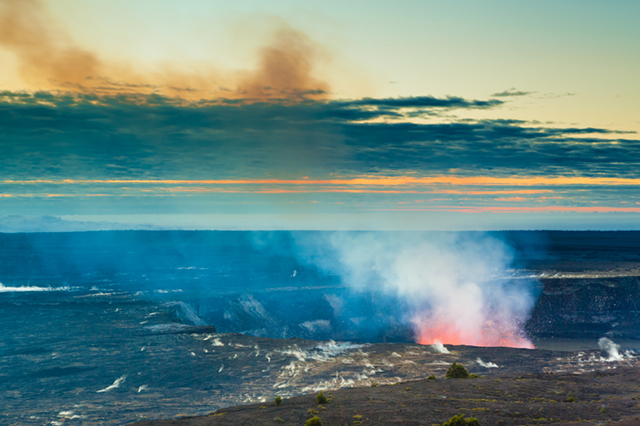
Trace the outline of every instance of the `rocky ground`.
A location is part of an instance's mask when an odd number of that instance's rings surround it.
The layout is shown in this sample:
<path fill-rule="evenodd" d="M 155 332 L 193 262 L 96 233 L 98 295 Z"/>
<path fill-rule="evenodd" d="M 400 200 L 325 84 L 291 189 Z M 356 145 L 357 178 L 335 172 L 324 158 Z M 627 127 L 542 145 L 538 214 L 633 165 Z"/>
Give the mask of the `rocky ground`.
<path fill-rule="evenodd" d="M 190 415 L 205 415 L 218 409 L 243 403 L 269 407 L 276 396 L 281 395 L 287 402 L 312 400 L 314 396 L 295 398 L 304 394 L 314 395 L 320 390 L 335 392 L 353 388 L 354 395 L 364 392 L 401 391 L 402 397 L 414 396 L 424 403 L 437 399 L 419 399 L 417 395 L 446 395 L 445 389 L 457 390 L 453 382 L 442 380 L 449 365 L 455 361 L 483 377 L 465 384 L 490 388 L 500 382 L 490 381 L 496 376 L 546 373 L 539 377 L 550 380 L 565 374 L 579 373 L 587 376 L 592 371 L 607 372 L 640 365 L 640 359 L 630 352 L 608 353 L 599 349 L 567 352 L 558 351 L 460 346 L 426 346 L 400 343 L 358 344 L 342 342 L 260 338 L 238 334 L 211 333 L 211 329 L 178 325 L 170 327 L 159 322 L 170 320 L 147 304 L 129 308 L 129 315 L 139 310 L 140 318 L 148 322 L 138 329 L 120 328 L 119 336 L 112 335 L 110 348 L 91 340 L 99 339 L 99 329 L 85 329 L 87 333 L 70 340 L 63 339 L 64 328 L 60 326 L 58 339 L 22 347 L 20 351 L 0 356 L 2 379 L 0 386 L 0 424 L 21 425 L 53 424 L 57 426 L 127 424 L 138 419 L 173 419 Z M 111 308 L 102 312 L 93 324 L 108 325 L 109 333 L 114 333 L 121 311 Z M 440 389 L 437 394 L 425 391 L 403 391 L 407 387 L 418 389 L 421 385 L 407 383 L 426 378 L 433 374 L 440 380 L 423 384 Z M 301 417 L 292 416 L 292 409 L 299 413 L 301 408 L 291 408 L 286 415 L 269 414 L 269 424 L 276 416 L 297 425 Z M 352 416 L 362 415 L 372 419 L 362 407 L 347 412 Z M 252 408 L 234 409 L 224 412 L 249 414 Z M 218 424 L 242 424 L 240 420 L 229 420 Z M 544 413 L 539 418 L 564 418 Z M 393 418 L 399 419 L 404 411 L 396 411 Z M 446 417 L 455 407 L 441 412 Z M 376 416 L 387 420 L 387 413 Z M 19 365 L 19 369 L 10 369 L 9 365 Z M 466 404 L 466 408 L 483 408 Z M 381 386 L 372 390 L 371 383 Z M 123 323 L 132 324 L 130 317 Z M 340 417 L 347 411 L 336 412 Z M 588 347 L 596 342 L 585 342 Z"/>
<path fill-rule="evenodd" d="M 319 416 L 324 426 L 361 425 L 440 425 L 453 416 L 461 414 L 479 419 L 482 425 L 548 425 L 607 424 L 620 426 L 640 424 L 640 371 L 636 368 L 623 367 L 610 370 L 578 374 L 564 373 L 500 374 L 471 379 L 443 379 L 410 381 L 384 386 L 356 388 L 327 392 L 328 403 L 318 404 L 313 394 L 285 399 L 279 407 L 272 402 L 225 408 L 204 417 L 188 417 L 176 420 L 141 421 L 136 426 L 288 425 L 302 426 L 311 416 Z"/>

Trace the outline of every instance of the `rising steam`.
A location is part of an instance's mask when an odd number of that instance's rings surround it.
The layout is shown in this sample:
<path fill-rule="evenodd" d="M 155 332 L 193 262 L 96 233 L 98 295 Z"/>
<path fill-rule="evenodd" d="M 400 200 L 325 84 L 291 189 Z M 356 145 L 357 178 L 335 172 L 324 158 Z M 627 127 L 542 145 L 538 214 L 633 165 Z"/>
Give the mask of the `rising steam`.
<path fill-rule="evenodd" d="M 600 349 L 607 353 L 608 356 L 607 361 L 620 361 L 624 358 L 620 353 L 620 346 L 608 338 L 603 337 L 598 340 L 598 345 Z"/>
<path fill-rule="evenodd" d="M 337 250 L 342 266 L 340 273 L 350 285 L 362 290 L 378 290 L 396 296 L 405 302 L 408 308 L 405 319 L 412 324 L 417 342 L 424 344 L 463 344 L 479 346 L 498 346 L 534 348 L 523 332 L 522 326 L 534 305 L 535 298 L 527 283 L 506 279 L 506 272 L 512 259 L 510 250 L 503 242 L 488 236 L 457 234 L 418 237 L 404 234 L 367 234 L 336 234 L 332 239 L 333 247 Z"/>
<path fill-rule="evenodd" d="M 283 24 L 273 34 L 268 45 L 259 50 L 255 70 L 224 70 L 213 67 L 183 69 L 179 70 L 166 66 L 146 71 L 136 67 L 132 64 L 112 63 L 77 44 L 67 32 L 53 21 L 41 0 L 0 0 L 0 47 L 12 52 L 18 60 L 20 76 L 31 90 L 56 90 L 66 92 L 94 93 L 103 95 L 130 94 L 158 94 L 192 100 L 216 98 L 258 100 L 279 99 L 283 100 L 316 99 L 327 97 L 329 85 L 312 74 L 318 58 L 318 48 L 306 35 Z"/>

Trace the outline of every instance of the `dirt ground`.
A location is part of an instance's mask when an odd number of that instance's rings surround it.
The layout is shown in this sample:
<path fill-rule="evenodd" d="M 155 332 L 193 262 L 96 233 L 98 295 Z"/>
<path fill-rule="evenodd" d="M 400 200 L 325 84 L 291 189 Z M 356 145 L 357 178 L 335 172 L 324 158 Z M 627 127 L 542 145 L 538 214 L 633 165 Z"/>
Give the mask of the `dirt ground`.
<path fill-rule="evenodd" d="M 597 424 L 619 426 L 640 425 L 640 372 L 636 368 L 620 367 L 611 370 L 578 374 L 560 374 L 548 373 L 495 375 L 469 379 L 445 379 L 409 381 L 392 385 L 346 389 L 327 392 L 328 402 L 321 405 L 317 403 L 314 394 L 284 399 L 279 407 L 272 402 L 224 408 L 204 417 L 189 417 L 173 420 L 140 421 L 136 426 L 272 425 L 303 426 L 310 417 L 317 414 L 324 426 L 387 425 L 427 426 L 439 425 L 458 413 L 478 418 L 482 425 L 539 425 L 559 424 L 568 425 Z"/>

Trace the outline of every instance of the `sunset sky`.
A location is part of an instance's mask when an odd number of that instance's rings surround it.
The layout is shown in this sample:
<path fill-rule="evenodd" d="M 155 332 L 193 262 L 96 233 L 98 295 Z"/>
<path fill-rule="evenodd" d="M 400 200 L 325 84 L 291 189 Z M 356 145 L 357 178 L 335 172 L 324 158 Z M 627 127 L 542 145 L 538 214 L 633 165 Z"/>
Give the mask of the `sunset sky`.
<path fill-rule="evenodd" d="M 635 0 L 495 1 L 403 1 L 375 3 L 360 1 L 257 1 L 214 2 L 206 0 L 0 0 L 0 231 L 137 228 L 222 229 L 411 229 L 415 230 L 502 229 L 640 229 L 640 2 Z"/>

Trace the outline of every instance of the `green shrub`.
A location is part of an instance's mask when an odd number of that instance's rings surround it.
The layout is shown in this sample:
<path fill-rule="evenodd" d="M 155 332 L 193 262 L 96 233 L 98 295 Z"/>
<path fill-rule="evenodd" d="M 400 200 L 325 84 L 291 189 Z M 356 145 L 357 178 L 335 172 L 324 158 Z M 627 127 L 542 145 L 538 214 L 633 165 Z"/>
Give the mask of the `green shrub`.
<path fill-rule="evenodd" d="M 305 423 L 305 426 L 322 426 L 322 423 L 319 417 L 315 416 L 311 418 Z"/>
<path fill-rule="evenodd" d="M 473 417 L 466 419 L 464 414 L 460 414 L 462 415 L 457 415 L 453 417 L 443 424 L 443 426 L 482 426 L 478 419 Z"/>
<path fill-rule="evenodd" d="M 426 379 L 431 380 L 435 380 L 437 379 L 435 375 L 431 374 L 433 375 L 431 375 Z"/>
<path fill-rule="evenodd" d="M 477 374 L 471 373 L 470 375 L 469 373 L 469 378 L 477 378 L 481 377 Z"/>
<path fill-rule="evenodd" d="M 449 368 L 447 372 L 446 373 L 446 379 L 456 378 L 460 378 L 465 379 L 469 378 L 469 374 L 468 372 L 463 365 L 454 362 Z"/>
<path fill-rule="evenodd" d="M 276 396 L 275 400 L 274 401 L 275 405 L 278 406 L 282 404 L 282 397 L 280 396 Z"/>
<path fill-rule="evenodd" d="M 328 401 L 326 397 L 326 395 L 325 397 L 322 391 L 316 396 L 316 400 L 318 404 L 323 404 L 327 402 Z"/>
<path fill-rule="evenodd" d="M 378 387 L 379 385 L 379 383 L 375 380 L 371 380 L 370 385 L 372 387 Z"/>

